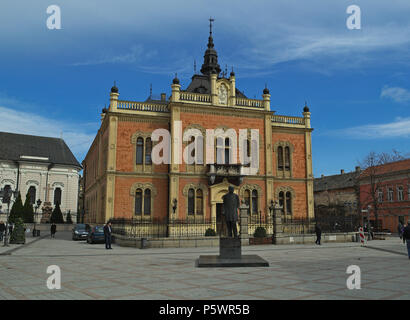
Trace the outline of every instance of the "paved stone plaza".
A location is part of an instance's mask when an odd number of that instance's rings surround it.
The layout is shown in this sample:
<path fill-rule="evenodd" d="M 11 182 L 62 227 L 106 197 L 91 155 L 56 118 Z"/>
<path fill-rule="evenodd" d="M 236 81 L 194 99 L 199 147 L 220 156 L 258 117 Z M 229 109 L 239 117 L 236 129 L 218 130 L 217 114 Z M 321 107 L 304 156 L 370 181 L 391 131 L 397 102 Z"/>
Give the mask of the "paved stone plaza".
<path fill-rule="evenodd" d="M 104 244 L 88 244 L 84 241 L 72 242 L 70 232 L 59 232 L 56 239 L 44 238 L 17 248 L 12 246 L 7 249 L 0 247 L 0 299 L 152 299 L 156 300 L 171 299 L 231 299 L 235 300 L 272 299 L 410 299 L 410 261 L 406 254 L 406 248 L 398 238 L 387 240 L 376 240 L 369 243 L 370 248 L 363 248 L 357 243 L 326 243 L 321 246 L 309 245 L 286 245 L 280 246 L 266 245 L 243 247 L 243 254 L 257 254 L 269 262 L 270 267 L 248 268 L 196 268 L 194 264 L 199 255 L 218 254 L 218 248 L 138 249 L 113 246 L 113 250 L 105 250 Z M 361 290 L 350 290 L 345 286 L 348 275 L 345 271 L 349 265 L 358 265 L 361 269 Z M 49 276 L 46 272 L 48 265 L 58 265 L 61 269 L 61 290 L 51 290 L 47 288 L 46 281 Z M 10 249 L 15 250 L 8 254 L 3 254 Z"/>

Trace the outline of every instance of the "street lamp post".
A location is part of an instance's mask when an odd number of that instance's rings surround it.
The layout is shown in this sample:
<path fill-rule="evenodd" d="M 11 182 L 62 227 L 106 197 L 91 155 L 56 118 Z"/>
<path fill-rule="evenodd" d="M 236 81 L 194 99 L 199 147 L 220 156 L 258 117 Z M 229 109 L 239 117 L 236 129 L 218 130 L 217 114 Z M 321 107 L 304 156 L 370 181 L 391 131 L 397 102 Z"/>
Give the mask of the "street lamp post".
<path fill-rule="evenodd" d="M 34 223 L 33 232 L 33 236 L 34 238 L 37 234 L 36 229 L 37 211 L 38 209 L 41 205 L 42 202 L 39 198 L 36 203 L 35 210 L 35 216 Z"/>
<path fill-rule="evenodd" d="M 8 241 L 8 224 L 10 209 L 10 203 L 12 194 L 16 199 L 18 192 L 17 190 L 13 191 L 10 189 L 0 189 L 0 197 L 2 197 L 2 201 L 3 203 L 7 203 L 8 207 L 7 208 L 6 223 L 6 227 L 4 239 L 4 245 L 2 246 L 9 246 Z"/>

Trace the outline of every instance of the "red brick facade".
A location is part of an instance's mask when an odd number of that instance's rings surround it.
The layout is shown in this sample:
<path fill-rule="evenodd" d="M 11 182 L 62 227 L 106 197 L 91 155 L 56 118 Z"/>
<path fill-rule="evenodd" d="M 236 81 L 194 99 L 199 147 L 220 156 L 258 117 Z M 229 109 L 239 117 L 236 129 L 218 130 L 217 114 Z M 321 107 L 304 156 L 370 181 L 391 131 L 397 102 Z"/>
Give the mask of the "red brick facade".
<path fill-rule="evenodd" d="M 369 213 L 370 222 L 375 226 L 375 214 L 377 214 L 378 225 L 379 229 L 389 230 L 391 232 L 397 232 L 397 228 L 399 220 L 405 224 L 410 218 L 410 159 L 399 161 L 375 167 L 364 171 L 360 180 L 360 201 L 362 205 L 362 209 L 368 209 L 369 204 L 371 206 Z M 367 221 L 367 213 L 363 213 L 363 219 Z"/>
<path fill-rule="evenodd" d="M 173 79 L 172 93 L 167 101 L 164 93 L 160 100 L 149 99 L 144 102 L 120 101 L 117 87 L 111 89 L 109 110 L 103 110 L 101 127 L 83 163 L 85 178 L 85 203 L 86 221 L 93 223 L 105 223 L 109 218 L 174 219 L 196 218 L 201 219 L 216 219 L 220 211 L 221 195 L 227 192 L 228 184 L 234 185 L 235 191 L 250 207 L 250 214 L 266 216 L 273 201 L 281 202 L 288 216 L 294 218 L 313 218 L 313 187 L 310 116 L 309 109 L 305 106 L 302 117 L 281 116 L 270 110 L 270 95 L 268 89 L 263 90 L 262 100 L 249 99 L 236 88 L 236 78 L 233 72 L 227 77 L 226 73 L 219 77 L 219 67 L 213 43 L 209 43 L 201 75 L 193 75 L 191 84 L 183 91 L 177 78 Z M 189 165 L 184 162 L 158 165 L 151 163 L 150 150 L 160 142 L 151 142 L 152 133 L 159 128 L 169 130 L 172 141 L 172 152 L 178 152 L 173 143 L 183 138 L 177 135 L 178 122 L 181 123 L 181 135 L 189 128 L 198 129 L 204 136 L 207 129 L 234 129 L 238 138 L 240 129 L 259 129 L 258 172 L 243 176 L 242 168 L 230 164 L 216 165 L 216 159 L 210 163 Z M 182 142 L 181 160 L 184 149 L 190 142 Z M 229 141 L 228 146 L 233 149 L 233 142 Z M 210 149 L 206 146 L 204 151 L 207 155 Z M 239 141 L 236 149 L 239 156 Z M 177 202 L 175 214 L 173 208 Z"/>

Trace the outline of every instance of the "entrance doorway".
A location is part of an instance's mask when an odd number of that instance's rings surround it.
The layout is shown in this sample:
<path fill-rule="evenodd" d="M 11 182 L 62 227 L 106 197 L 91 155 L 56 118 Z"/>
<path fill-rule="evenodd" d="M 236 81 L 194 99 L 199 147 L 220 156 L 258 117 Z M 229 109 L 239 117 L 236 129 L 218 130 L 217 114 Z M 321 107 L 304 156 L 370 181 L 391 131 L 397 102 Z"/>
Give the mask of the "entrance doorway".
<path fill-rule="evenodd" d="M 222 235 L 220 236 L 226 237 L 227 235 L 226 225 L 224 219 L 222 212 L 223 212 L 223 203 L 217 203 L 216 206 L 216 221 L 217 235 Z"/>

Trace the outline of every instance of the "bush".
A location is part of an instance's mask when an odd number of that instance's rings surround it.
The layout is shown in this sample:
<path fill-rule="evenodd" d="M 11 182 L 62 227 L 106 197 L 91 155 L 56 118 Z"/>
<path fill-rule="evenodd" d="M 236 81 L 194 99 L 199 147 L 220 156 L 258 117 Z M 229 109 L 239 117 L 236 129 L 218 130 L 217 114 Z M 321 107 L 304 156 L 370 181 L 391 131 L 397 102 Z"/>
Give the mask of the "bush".
<path fill-rule="evenodd" d="M 254 233 L 254 237 L 257 238 L 263 238 L 267 236 L 266 229 L 263 227 L 257 227 Z"/>
<path fill-rule="evenodd" d="M 19 192 L 16 200 L 13 204 L 11 210 L 10 209 L 9 222 L 12 223 L 16 223 L 19 218 L 23 219 L 24 217 L 24 212 L 23 205 L 20 192 Z"/>
<path fill-rule="evenodd" d="M 62 213 L 60 207 L 60 203 L 59 205 L 58 201 L 51 215 L 50 222 L 51 223 L 64 223 L 64 221 Z"/>
<path fill-rule="evenodd" d="M 215 230 L 211 229 L 213 228 L 208 228 L 205 233 L 205 236 L 216 236 L 216 234 Z"/>
<path fill-rule="evenodd" d="M 10 243 L 13 244 L 25 244 L 25 229 L 23 221 L 23 219 L 19 218 L 17 218 L 14 223 L 14 227 L 12 233 L 10 237 Z"/>
<path fill-rule="evenodd" d="M 23 208 L 23 219 L 25 223 L 33 223 L 34 221 L 34 214 L 33 207 L 30 202 L 31 198 L 29 193 L 27 193 Z"/>
<path fill-rule="evenodd" d="M 66 224 L 73 224 L 73 221 L 72 220 L 70 210 L 67 214 L 66 219 Z"/>

